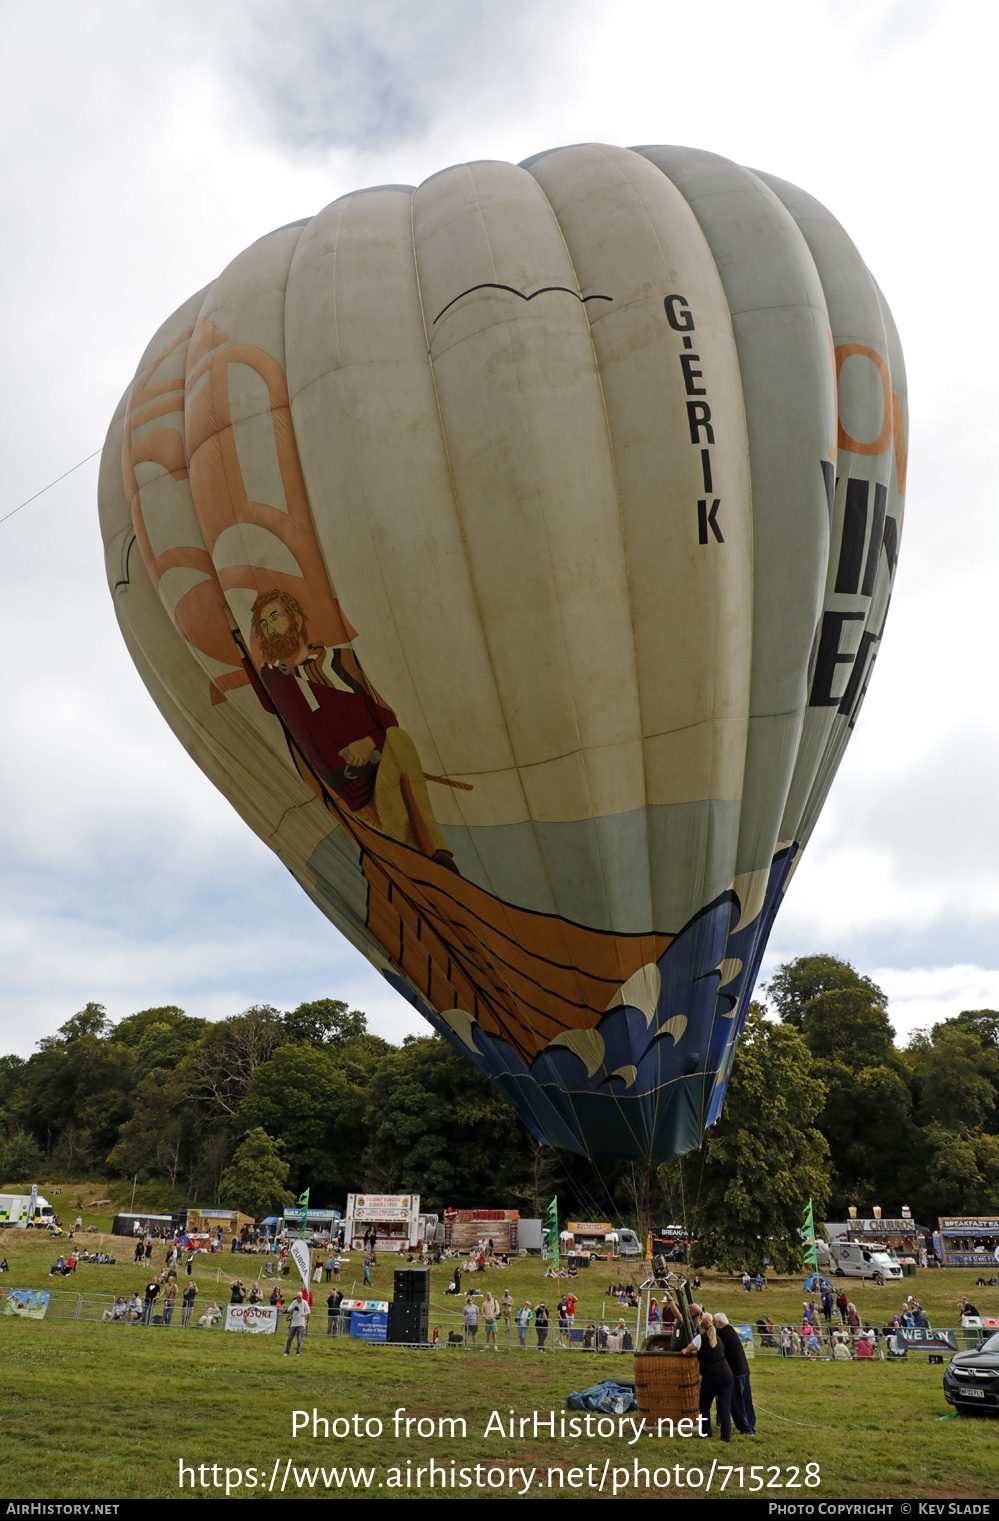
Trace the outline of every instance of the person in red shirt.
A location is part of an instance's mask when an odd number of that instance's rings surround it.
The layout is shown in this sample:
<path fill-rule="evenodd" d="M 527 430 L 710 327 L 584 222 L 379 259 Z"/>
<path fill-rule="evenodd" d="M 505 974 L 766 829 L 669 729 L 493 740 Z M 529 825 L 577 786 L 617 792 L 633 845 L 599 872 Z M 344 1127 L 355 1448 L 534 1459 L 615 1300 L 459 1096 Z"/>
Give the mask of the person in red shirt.
<path fill-rule="evenodd" d="M 278 716 L 306 766 L 350 812 L 359 814 L 382 833 L 416 849 L 452 871 L 457 872 L 452 853 L 434 817 L 422 766 L 411 737 L 399 726 L 395 712 L 384 703 L 366 677 L 350 644 L 330 648 L 309 643 L 305 612 L 294 597 L 277 589 L 259 594 L 251 609 L 251 627 L 262 657 L 258 672 L 236 628 L 232 629 L 247 676 L 263 707 Z"/>

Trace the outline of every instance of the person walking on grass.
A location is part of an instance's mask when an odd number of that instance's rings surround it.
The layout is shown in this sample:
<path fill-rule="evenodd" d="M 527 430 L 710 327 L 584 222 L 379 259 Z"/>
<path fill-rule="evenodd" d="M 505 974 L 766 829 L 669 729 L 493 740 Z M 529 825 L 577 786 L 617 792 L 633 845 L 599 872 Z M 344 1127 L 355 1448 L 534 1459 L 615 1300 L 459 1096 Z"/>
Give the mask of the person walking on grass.
<path fill-rule="evenodd" d="M 296 1355 L 300 1357 L 303 1337 L 305 1332 L 310 1311 L 308 1303 L 303 1294 L 299 1291 L 288 1312 L 289 1316 L 289 1332 L 284 1356 L 289 1356 L 292 1343 L 297 1337 Z"/>

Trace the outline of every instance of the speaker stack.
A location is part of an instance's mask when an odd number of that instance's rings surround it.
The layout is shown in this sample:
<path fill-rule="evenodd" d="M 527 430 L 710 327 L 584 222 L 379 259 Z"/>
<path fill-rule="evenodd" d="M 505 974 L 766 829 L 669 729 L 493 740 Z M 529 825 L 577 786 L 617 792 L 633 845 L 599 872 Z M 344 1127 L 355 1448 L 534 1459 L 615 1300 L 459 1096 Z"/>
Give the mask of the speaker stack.
<path fill-rule="evenodd" d="M 408 1267 L 395 1270 L 393 1300 L 388 1310 L 387 1327 L 387 1342 L 425 1345 L 428 1341 L 430 1284 L 429 1267 Z"/>

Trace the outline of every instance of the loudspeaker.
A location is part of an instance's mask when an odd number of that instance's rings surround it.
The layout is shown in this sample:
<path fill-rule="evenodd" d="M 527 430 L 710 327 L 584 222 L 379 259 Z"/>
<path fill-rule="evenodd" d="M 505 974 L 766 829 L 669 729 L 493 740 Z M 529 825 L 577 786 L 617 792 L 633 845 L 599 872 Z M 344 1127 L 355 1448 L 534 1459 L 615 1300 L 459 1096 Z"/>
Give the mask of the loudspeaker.
<path fill-rule="evenodd" d="M 393 1298 L 396 1303 L 428 1304 L 430 1296 L 430 1284 L 429 1269 L 425 1267 L 395 1269 Z"/>
<path fill-rule="evenodd" d="M 428 1339 L 429 1309 L 427 1305 L 402 1302 L 393 1302 L 388 1308 L 386 1338 L 388 1342 L 414 1344 L 425 1343 Z"/>

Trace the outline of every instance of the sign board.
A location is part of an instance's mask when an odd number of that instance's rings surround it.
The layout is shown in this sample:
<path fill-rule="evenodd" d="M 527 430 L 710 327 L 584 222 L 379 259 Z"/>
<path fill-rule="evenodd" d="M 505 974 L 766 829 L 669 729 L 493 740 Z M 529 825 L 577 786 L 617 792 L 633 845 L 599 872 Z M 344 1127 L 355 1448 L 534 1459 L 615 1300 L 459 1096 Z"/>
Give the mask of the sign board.
<path fill-rule="evenodd" d="M 938 1223 L 940 1230 L 957 1231 L 971 1235 L 982 1233 L 987 1234 L 999 1234 L 999 1217 L 972 1217 L 940 1218 Z"/>
<path fill-rule="evenodd" d="M 518 1211 L 490 1210 L 452 1210 L 445 1210 L 443 1217 L 444 1247 L 466 1252 L 477 1247 L 480 1241 L 493 1241 L 494 1250 L 501 1254 L 517 1253 L 519 1249 L 519 1231 L 520 1217 Z"/>
<path fill-rule="evenodd" d="M 311 1272 L 311 1255 L 309 1247 L 304 1240 L 297 1239 L 290 1245 L 290 1254 L 299 1270 L 305 1289 L 309 1287 Z"/>
<path fill-rule="evenodd" d="M 310 1209 L 305 1212 L 306 1223 L 331 1221 L 340 1219 L 340 1211 L 331 1208 L 323 1209 Z M 294 1207 L 284 1209 L 284 1220 L 300 1226 L 303 1211 Z"/>
<path fill-rule="evenodd" d="M 8 1294 L 4 1308 L 5 1314 L 31 1318 L 44 1319 L 50 1297 L 50 1291 L 11 1289 Z"/>
<path fill-rule="evenodd" d="M 348 1194 L 347 1201 L 345 1232 L 345 1245 L 355 1249 L 364 1249 L 364 1235 L 375 1229 L 379 1249 L 391 1252 L 415 1246 L 420 1238 L 420 1194 L 403 1195 Z"/>
<path fill-rule="evenodd" d="M 413 1202 L 415 1198 L 418 1213 L 419 1196 L 361 1195 L 349 1195 L 348 1200 L 348 1214 L 351 1214 L 355 1222 L 372 1223 L 408 1220 L 413 1212 Z"/>
<path fill-rule="evenodd" d="M 614 1227 L 608 1222 L 580 1222 L 566 1221 L 566 1229 L 574 1235 L 587 1236 L 605 1236 L 611 1233 Z"/>
<path fill-rule="evenodd" d="M 350 1317 L 350 1334 L 352 1338 L 370 1341 L 386 1341 L 388 1313 L 387 1309 L 374 1311 L 352 1311 Z"/>
<path fill-rule="evenodd" d="M 748 1359 L 755 1357 L 755 1348 L 753 1332 L 753 1325 L 738 1325 L 736 1329 L 745 1354 Z"/>
<path fill-rule="evenodd" d="M 913 1348 L 957 1350 L 957 1341 L 953 1331 L 944 1329 L 936 1330 L 924 1327 L 915 1327 L 911 1328 L 903 1328 L 896 1334 L 903 1345 Z"/>
<path fill-rule="evenodd" d="M 227 1305 L 223 1329 L 234 1331 L 256 1333 L 274 1333 L 277 1328 L 279 1312 L 277 1306 L 244 1303 Z"/>

